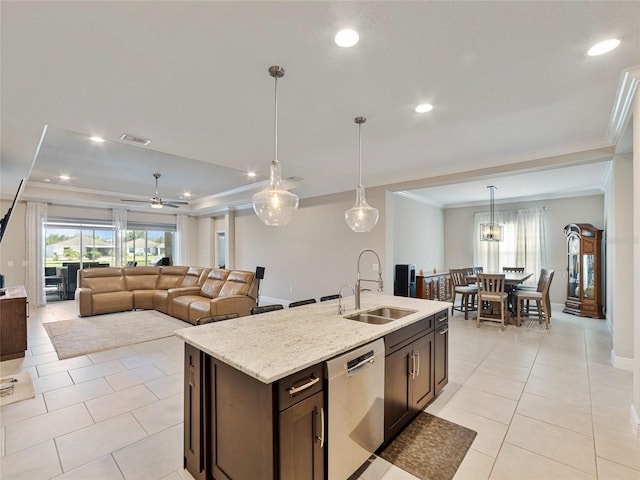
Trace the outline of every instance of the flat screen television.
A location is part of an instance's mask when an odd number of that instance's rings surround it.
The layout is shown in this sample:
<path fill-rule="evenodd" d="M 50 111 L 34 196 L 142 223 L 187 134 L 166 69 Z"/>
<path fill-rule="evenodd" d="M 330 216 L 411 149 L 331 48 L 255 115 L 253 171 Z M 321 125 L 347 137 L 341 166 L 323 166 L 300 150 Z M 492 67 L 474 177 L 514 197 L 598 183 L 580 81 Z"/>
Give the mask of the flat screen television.
<path fill-rule="evenodd" d="M 0 221 L 0 242 L 1 242 L 10 219 L 13 210 L 21 190 L 22 184 L 23 186 L 24 178 L 20 182 L 18 189 L 15 195 L 11 206 L 7 212 L 4 216 Z"/>

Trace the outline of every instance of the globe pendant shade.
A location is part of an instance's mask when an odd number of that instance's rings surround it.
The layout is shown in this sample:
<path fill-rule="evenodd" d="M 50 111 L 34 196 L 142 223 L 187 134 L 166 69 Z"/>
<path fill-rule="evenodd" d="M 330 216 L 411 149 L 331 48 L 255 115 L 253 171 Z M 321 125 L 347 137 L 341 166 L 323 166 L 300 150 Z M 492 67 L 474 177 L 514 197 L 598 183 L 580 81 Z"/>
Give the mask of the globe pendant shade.
<path fill-rule="evenodd" d="M 253 195 L 253 207 L 256 214 L 263 223 L 268 226 L 283 226 L 288 224 L 298 206 L 299 201 L 298 196 L 288 191 L 282 187 L 281 180 L 280 163 L 272 163 L 271 168 L 271 173 L 269 186 L 262 191 Z"/>
<path fill-rule="evenodd" d="M 353 207 L 345 212 L 345 219 L 349 227 L 356 232 L 369 232 L 374 228 L 378 220 L 379 214 L 379 210 L 371 206 L 366 202 L 364 186 L 358 185 L 356 189 L 356 201 Z"/>

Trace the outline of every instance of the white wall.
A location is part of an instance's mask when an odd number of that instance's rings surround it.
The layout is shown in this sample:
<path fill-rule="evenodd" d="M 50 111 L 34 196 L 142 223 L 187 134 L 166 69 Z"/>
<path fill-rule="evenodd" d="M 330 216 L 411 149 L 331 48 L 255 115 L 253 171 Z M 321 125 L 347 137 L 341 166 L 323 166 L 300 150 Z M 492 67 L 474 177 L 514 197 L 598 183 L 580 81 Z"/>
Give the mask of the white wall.
<path fill-rule="evenodd" d="M 633 270 L 629 268 L 630 259 L 633 258 L 633 204 L 630 200 L 633 196 L 633 161 L 631 155 L 619 155 L 614 158 L 607 197 L 606 239 L 607 259 L 607 303 L 610 307 L 607 311 L 607 320 L 610 324 L 613 340 L 612 362 L 615 366 L 632 370 L 633 346 L 633 301 Z"/>
<path fill-rule="evenodd" d="M 367 189 L 367 202 L 380 210 L 380 219 L 371 233 L 356 233 L 350 230 L 344 219 L 344 211 L 354 206 L 355 192 L 349 192 L 301 201 L 299 208 L 288 225 L 283 227 L 268 227 L 261 223 L 252 210 L 236 211 L 235 224 L 236 228 L 235 253 L 236 269 L 254 270 L 257 265 L 266 268 L 261 295 L 291 301 L 318 297 L 336 293 L 343 284 L 354 284 L 356 279 L 356 265 L 358 254 L 363 248 L 373 248 L 380 256 L 383 267 L 385 263 L 385 192 L 380 189 Z M 372 265 L 377 262 L 372 254 L 366 254 L 362 259 L 362 278 L 375 278 L 376 274 L 372 270 Z M 386 283 L 385 292 L 393 292 L 393 286 Z"/>
<path fill-rule="evenodd" d="M 425 274 L 432 273 L 434 268 L 438 271 L 442 271 L 444 264 L 444 216 L 443 209 L 414 200 L 398 194 L 393 194 L 393 232 L 395 233 L 393 243 L 393 264 L 415 264 L 417 275 L 422 268 Z"/>
<path fill-rule="evenodd" d="M 496 211 L 504 211 L 533 208 L 546 206 L 547 259 L 549 264 L 545 267 L 555 269 L 555 274 L 550 291 L 551 303 L 563 303 L 566 299 L 566 270 L 567 266 L 566 251 L 566 242 L 563 228 L 570 223 L 589 223 L 600 229 L 604 228 L 604 195 L 585 196 L 527 202 L 496 204 Z M 446 270 L 453 268 L 473 266 L 474 262 L 473 256 L 474 214 L 483 207 L 475 206 L 474 207 L 448 208 L 444 210 L 444 223 L 445 227 L 444 240 L 444 266 Z"/>

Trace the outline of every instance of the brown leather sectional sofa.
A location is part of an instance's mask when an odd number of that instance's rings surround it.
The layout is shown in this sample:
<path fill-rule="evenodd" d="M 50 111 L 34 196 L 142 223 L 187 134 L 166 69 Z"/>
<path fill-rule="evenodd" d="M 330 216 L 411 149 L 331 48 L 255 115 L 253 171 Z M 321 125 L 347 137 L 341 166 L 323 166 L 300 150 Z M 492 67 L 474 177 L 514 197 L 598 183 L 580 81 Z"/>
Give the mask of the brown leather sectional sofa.
<path fill-rule="evenodd" d="M 83 269 L 78 272 L 78 285 L 76 296 L 80 316 L 85 316 L 138 309 L 154 309 L 196 325 L 199 319 L 216 315 L 235 313 L 241 316 L 249 315 L 251 307 L 255 306 L 258 292 L 258 283 L 253 272 L 180 266 L 142 267 L 115 267 L 96 269 Z"/>

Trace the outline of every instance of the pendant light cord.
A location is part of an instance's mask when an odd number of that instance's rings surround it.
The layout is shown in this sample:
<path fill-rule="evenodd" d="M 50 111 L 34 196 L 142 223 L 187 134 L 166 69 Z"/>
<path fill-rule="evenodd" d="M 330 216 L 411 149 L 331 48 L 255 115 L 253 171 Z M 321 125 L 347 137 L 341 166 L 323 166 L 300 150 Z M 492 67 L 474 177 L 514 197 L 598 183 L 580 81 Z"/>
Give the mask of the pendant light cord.
<path fill-rule="evenodd" d="M 362 185 L 362 159 L 361 150 L 361 130 L 362 124 L 360 123 L 358 124 L 359 132 L 359 136 L 358 134 L 359 140 L 359 182 L 358 186 Z"/>
<path fill-rule="evenodd" d="M 275 79 L 275 88 L 274 101 L 275 105 L 274 112 L 274 157 L 273 164 L 276 165 L 279 163 L 278 158 L 278 145 L 277 141 L 278 135 L 278 110 L 277 87 L 278 77 L 276 74 Z"/>

